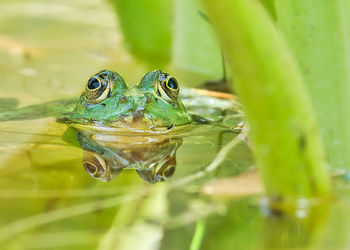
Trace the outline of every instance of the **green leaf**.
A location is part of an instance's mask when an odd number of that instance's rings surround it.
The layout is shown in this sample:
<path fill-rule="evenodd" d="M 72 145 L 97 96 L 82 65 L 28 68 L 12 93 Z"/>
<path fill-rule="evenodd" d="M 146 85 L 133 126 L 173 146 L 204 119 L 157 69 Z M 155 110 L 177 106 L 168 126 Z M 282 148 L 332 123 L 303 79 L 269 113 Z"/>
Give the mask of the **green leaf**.
<path fill-rule="evenodd" d="M 142 60 L 151 67 L 159 67 L 167 63 L 170 59 L 172 30 L 171 21 L 172 15 L 171 0 L 110 0 L 117 13 L 121 29 L 122 29 L 126 45 L 133 55 Z"/>
<path fill-rule="evenodd" d="M 219 79 L 223 77 L 223 61 L 221 48 L 213 30 L 213 26 L 210 20 L 205 13 L 199 1 L 197 0 L 174 0 L 174 32 L 173 55 L 173 64 L 181 70 L 190 71 L 206 75 L 211 79 Z"/>
<path fill-rule="evenodd" d="M 276 0 L 278 22 L 294 53 L 300 66 L 306 84 L 309 91 L 325 143 L 328 156 L 330 162 L 333 167 L 341 167 L 350 168 L 350 122 L 350 19 L 350 2 L 343 0 L 320 0 L 316 1 L 312 0 L 297 1 L 293 0 Z"/>
<path fill-rule="evenodd" d="M 261 2 L 265 7 L 270 14 L 275 20 L 276 17 L 276 8 L 275 10 L 274 0 L 260 0 Z"/>

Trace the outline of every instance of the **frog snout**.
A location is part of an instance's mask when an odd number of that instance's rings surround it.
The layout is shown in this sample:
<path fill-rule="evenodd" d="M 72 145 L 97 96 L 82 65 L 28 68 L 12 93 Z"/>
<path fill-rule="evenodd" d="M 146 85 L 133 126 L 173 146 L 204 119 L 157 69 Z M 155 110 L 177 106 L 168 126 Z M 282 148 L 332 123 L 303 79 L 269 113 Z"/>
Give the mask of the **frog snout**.
<path fill-rule="evenodd" d="M 138 121 L 143 119 L 144 117 L 144 112 L 145 108 L 143 107 L 139 107 L 134 111 L 132 113 L 133 121 Z"/>

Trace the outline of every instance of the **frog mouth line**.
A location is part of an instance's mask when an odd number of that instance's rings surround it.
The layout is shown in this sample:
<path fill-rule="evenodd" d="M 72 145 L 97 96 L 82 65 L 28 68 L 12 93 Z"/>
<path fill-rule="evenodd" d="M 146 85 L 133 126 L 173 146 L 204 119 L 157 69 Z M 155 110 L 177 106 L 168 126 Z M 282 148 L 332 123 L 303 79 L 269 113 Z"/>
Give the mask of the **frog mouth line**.
<path fill-rule="evenodd" d="M 151 135 L 176 134 L 191 130 L 193 125 L 192 123 L 181 125 L 170 124 L 166 124 L 160 119 L 155 119 L 150 114 L 145 113 L 144 108 L 139 107 L 137 110 L 129 112 L 128 114 L 122 115 L 114 121 L 101 121 L 90 119 L 79 123 L 69 119 L 57 119 L 58 122 L 63 122 L 70 126 L 83 131 L 83 130 L 97 133 L 101 133 L 121 135 L 135 135 L 135 134 L 144 136 Z"/>
<path fill-rule="evenodd" d="M 135 136 L 133 135 L 141 136 L 148 136 L 171 135 L 180 135 L 185 134 L 193 129 L 193 124 L 188 124 L 176 126 L 153 126 L 149 125 L 147 126 L 143 123 L 133 125 L 141 125 L 139 126 L 130 126 L 130 123 L 125 123 L 125 124 L 118 122 L 118 121 L 107 125 L 102 123 L 103 122 L 95 121 L 93 123 L 85 124 L 79 124 L 73 123 L 69 125 L 79 130 L 90 131 L 94 133 L 99 133 L 109 135 Z"/>
<path fill-rule="evenodd" d="M 121 116 L 117 119 L 114 121 L 109 123 L 110 126 L 117 127 L 129 127 L 144 128 L 163 127 L 167 127 L 163 122 L 155 120 L 155 119 L 147 114 L 144 113 L 144 109 L 139 109 L 137 110 Z"/>

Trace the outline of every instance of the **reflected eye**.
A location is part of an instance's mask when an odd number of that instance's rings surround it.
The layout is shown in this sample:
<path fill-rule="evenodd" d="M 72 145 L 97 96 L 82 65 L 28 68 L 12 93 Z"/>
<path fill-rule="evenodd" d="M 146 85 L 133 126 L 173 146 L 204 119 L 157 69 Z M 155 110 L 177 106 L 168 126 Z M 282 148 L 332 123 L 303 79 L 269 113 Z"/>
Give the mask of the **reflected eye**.
<path fill-rule="evenodd" d="M 176 167 L 176 159 L 173 155 L 173 157 L 168 157 L 164 162 L 160 162 L 161 167 L 159 169 L 156 173 L 157 179 L 162 181 L 166 180 L 171 177 L 175 173 Z"/>
<path fill-rule="evenodd" d="M 164 99 L 169 102 L 173 102 L 177 101 L 179 93 L 179 85 L 176 79 L 173 77 L 166 73 L 160 73 L 159 76 L 158 80 L 159 84 L 157 86 L 157 91 L 158 95 Z"/>
<path fill-rule="evenodd" d="M 94 177 L 98 178 L 105 175 L 107 171 L 105 164 L 105 162 L 102 166 L 101 162 L 95 161 L 92 160 L 92 162 L 88 162 L 88 161 L 83 162 L 84 167 L 89 174 Z"/>
<path fill-rule="evenodd" d="M 104 100 L 109 97 L 110 94 L 112 89 L 112 84 L 110 80 L 108 75 L 101 73 L 100 73 L 89 79 L 89 80 L 86 87 L 86 98 L 87 102 L 95 104 L 100 102 Z"/>
<path fill-rule="evenodd" d="M 175 171 L 175 167 L 173 166 L 169 166 L 165 169 L 161 171 L 163 172 L 160 173 L 165 180 L 172 176 L 173 175 Z"/>
<path fill-rule="evenodd" d="M 108 168 L 106 162 L 100 155 L 88 152 L 85 152 L 84 155 L 83 160 L 83 164 L 85 169 L 92 177 L 102 179 L 106 177 Z"/>
<path fill-rule="evenodd" d="M 88 162 L 85 162 L 83 163 L 84 167 L 89 174 L 95 177 L 98 177 L 98 167 L 92 163 Z"/>

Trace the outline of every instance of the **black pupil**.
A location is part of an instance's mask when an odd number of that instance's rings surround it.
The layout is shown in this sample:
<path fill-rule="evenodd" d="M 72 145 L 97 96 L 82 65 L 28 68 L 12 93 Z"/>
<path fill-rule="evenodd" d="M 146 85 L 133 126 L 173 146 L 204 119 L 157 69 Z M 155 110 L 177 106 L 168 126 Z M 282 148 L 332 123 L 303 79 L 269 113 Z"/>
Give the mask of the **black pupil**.
<path fill-rule="evenodd" d="M 171 177 L 173 175 L 175 171 L 175 167 L 171 166 L 172 167 L 167 168 L 163 174 L 163 176 L 167 178 L 167 177 Z"/>
<path fill-rule="evenodd" d="M 89 80 L 88 85 L 88 89 L 92 90 L 95 89 L 99 88 L 100 84 L 98 80 L 95 78 L 93 78 Z"/>
<path fill-rule="evenodd" d="M 177 89 L 178 88 L 178 84 L 175 78 L 170 78 L 168 82 L 168 87 L 173 89 Z"/>
<path fill-rule="evenodd" d="M 84 163 L 84 166 L 86 170 L 90 173 L 95 173 L 97 171 L 97 167 L 89 163 Z"/>

